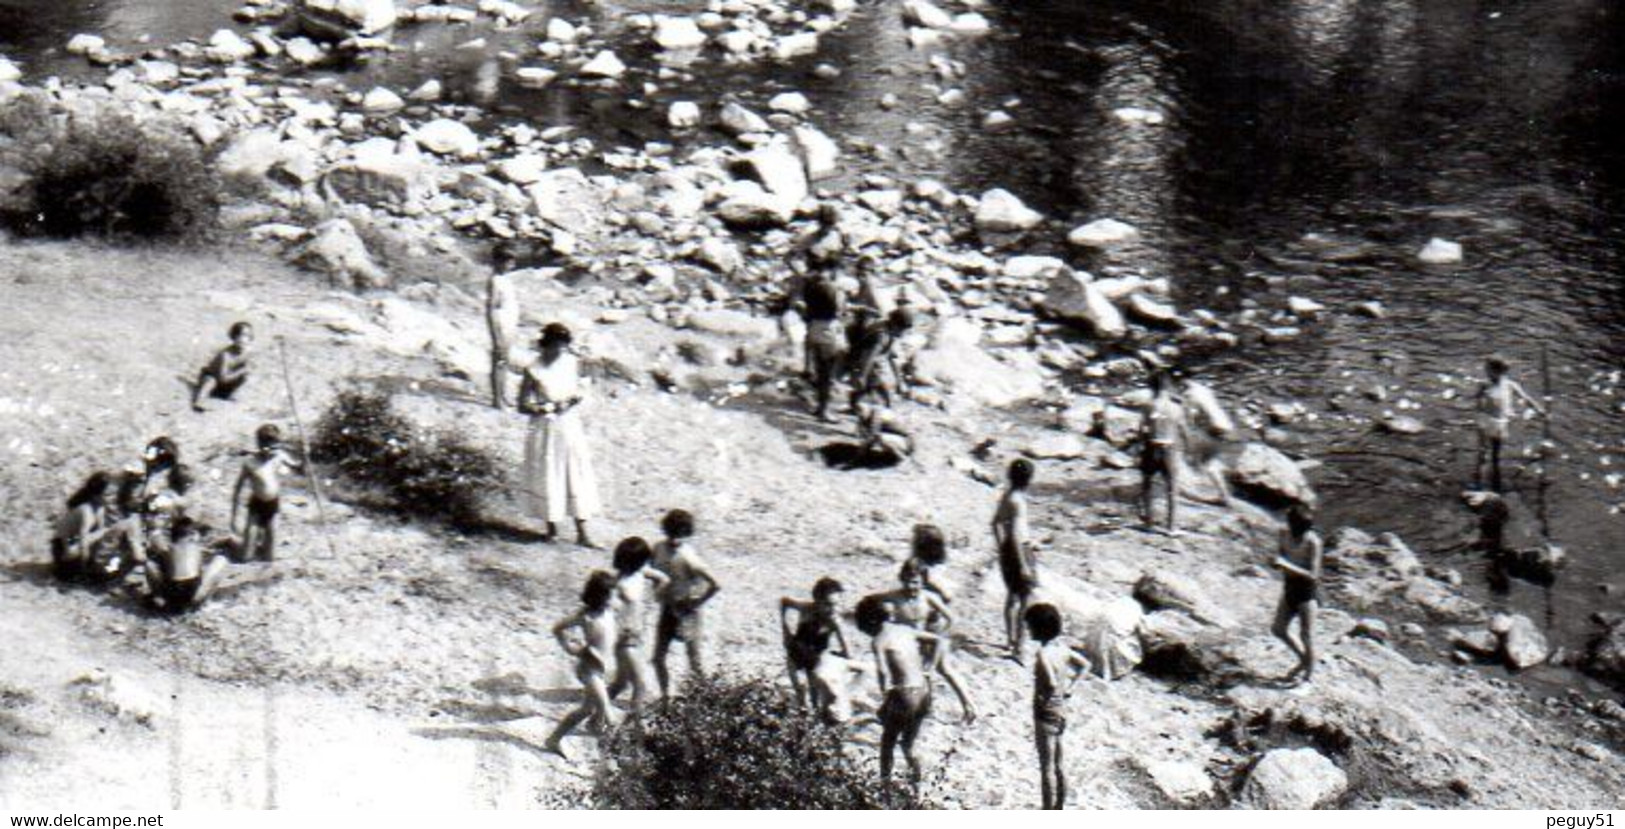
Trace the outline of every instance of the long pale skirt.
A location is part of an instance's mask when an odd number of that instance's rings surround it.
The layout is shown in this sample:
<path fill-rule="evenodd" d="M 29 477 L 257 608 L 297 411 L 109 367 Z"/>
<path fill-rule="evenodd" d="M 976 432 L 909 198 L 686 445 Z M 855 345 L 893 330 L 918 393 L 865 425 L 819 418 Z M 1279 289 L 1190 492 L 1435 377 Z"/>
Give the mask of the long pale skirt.
<path fill-rule="evenodd" d="M 557 523 L 569 518 L 585 520 L 597 517 L 602 510 L 597 483 L 584 430 L 577 412 L 569 411 L 555 418 L 533 416 L 525 448 L 524 471 L 525 499 L 533 515 L 544 520 Z"/>

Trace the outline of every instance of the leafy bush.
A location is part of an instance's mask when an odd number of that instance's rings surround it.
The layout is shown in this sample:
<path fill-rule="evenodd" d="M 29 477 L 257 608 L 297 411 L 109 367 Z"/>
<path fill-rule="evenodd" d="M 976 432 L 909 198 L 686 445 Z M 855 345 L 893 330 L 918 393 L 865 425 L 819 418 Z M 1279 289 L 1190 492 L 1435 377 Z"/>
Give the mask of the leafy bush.
<path fill-rule="evenodd" d="M 772 681 L 761 679 L 712 678 L 696 682 L 685 695 L 673 698 L 604 739 L 605 761 L 594 783 L 594 798 L 598 807 L 640 809 L 864 809 L 889 807 L 918 808 L 923 803 L 900 783 L 884 787 L 874 762 L 860 762 L 845 743 L 846 729 L 825 724 L 796 706 Z"/>
<path fill-rule="evenodd" d="M 220 187 L 210 156 L 177 119 L 168 116 L 134 117 L 129 103 L 80 96 L 64 103 L 43 92 L 19 94 L 0 108 L 0 145 L 6 149 L 0 161 L 19 170 L 25 182 L 5 207 L 5 222 L 19 232 L 65 238 L 84 236 L 154 239 L 192 239 L 213 228 L 218 212 Z"/>
<path fill-rule="evenodd" d="M 315 462 L 334 465 L 343 478 L 383 495 L 389 507 L 402 514 L 447 521 L 464 527 L 480 520 L 485 493 L 503 487 L 502 466 L 491 454 L 451 430 L 424 430 L 395 411 L 389 394 L 378 390 L 356 389 L 343 391 L 315 426 L 312 453 Z"/>

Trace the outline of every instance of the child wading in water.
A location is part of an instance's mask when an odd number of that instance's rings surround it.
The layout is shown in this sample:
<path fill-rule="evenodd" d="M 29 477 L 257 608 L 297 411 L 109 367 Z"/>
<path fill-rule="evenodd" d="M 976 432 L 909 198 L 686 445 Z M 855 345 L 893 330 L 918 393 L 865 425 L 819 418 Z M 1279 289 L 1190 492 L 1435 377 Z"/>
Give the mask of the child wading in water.
<path fill-rule="evenodd" d="M 671 645 L 680 638 L 686 646 L 691 672 L 697 676 L 704 676 L 703 639 L 703 608 L 719 591 L 719 585 L 689 540 L 695 532 L 693 516 L 684 509 L 669 511 L 660 524 L 665 537 L 655 548 L 654 566 L 668 578 L 668 583 L 660 595 L 661 611 L 657 624 L 656 642 L 653 657 L 654 665 L 663 697 L 670 694 L 670 674 L 667 661 Z"/>
<path fill-rule="evenodd" d="M 194 411 L 203 412 L 203 408 L 199 401 L 206 391 L 211 398 L 219 400 L 230 400 L 247 379 L 249 370 L 249 350 L 254 338 L 253 328 L 249 323 L 240 321 L 233 324 L 229 330 L 230 344 L 220 350 L 215 356 L 200 372 L 192 390 L 191 404 Z"/>
<path fill-rule="evenodd" d="M 1063 809 L 1066 798 L 1066 787 L 1063 770 L 1063 737 L 1066 726 L 1066 703 L 1075 684 L 1090 669 L 1090 662 L 1080 650 L 1061 641 L 1062 617 L 1055 605 L 1041 603 L 1030 606 L 1024 613 L 1024 620 L 1029 633 L 1040 646 L 1035 659 L 1033 705 L 1035 742 L 1040 762 L 1042 809 Z"/>
<path fill-rule="evenodd" d="M 230 523 L 234 530 L 238 527 L 238 510 L 245 487 L 249 492 L 244 507 L 247 514 L 240 531 L 240 549 L 245 560 L 261 559 L 273 561 L 275 544 L 274 521 L 279 511 L 282 473 L 285 468 L 298 472 L 303 467 L 284 453 L 280 428 L 272 424 L 265 424 L 256 431 L 256 451 L 243 465 L 233 491 Z"/>
<path fill-rule="evenodd" d="M 617 625 L 617 637 L 615 645 L 616 674 L 608 695 L 613 698 L 630 685 L 633 692 L 632 702 L 634 711 L 640 712 L 656 686 L 646 645 L 646 609 L 651 600 L 650 589 L 661 591 L 670 581 L 663 573 L 651 566 L 654 551 L 642 537 L 629 537 L 618 544 L 613 555 L 613 563 L 617 576 L 613 607 Z"/>
<path fill-rule="evenodd" d="M 812 602 L 787 596 L 780 599 L 780 620 L 790 679 L 800 705 L 811 708 L 826 720 L 831 720 L 832 705 L 843 693 L 830 685 L 820 667 L 826 655 L 833 654 L 843 659 L 850 658 L 848 646 L 839 624 L 837 598 L 843 590 L 841 582 L 825 576 L 814 585 Z M 792 628 L 789 621 L 791 611 L 797 615 L 796 625 Z"/>
<path fill-rule="evenodd" d="M 1283 572 L 1283 590 L 1272 627 L 1272 633 L 1289 647 L 1301 661 L 1287 676 L 1288 681 L 1302 675 L 1303 682 L 1311 680 L 1315 662 L 1313 632 L 1322 567 L 1322 541 L 1313 528 L 1313 520 L 1308 508 L 1296 504 L 1287 511 L 1287 528 L 1280 534 L 1278 555 L 1274 565 Z M 1294 642 L 1288 630 L 1294 617 L 1300 622 L 1300 642 Z"/>
<path fill-rule="evenodd" d="M 1009 484 L 1001 498 L 992 522 L 992 530 L 997 547 L 997 554 L 1001 575 L 1007 590 L 1004 611 L 1008 646 L 1012 657 L 1019 665 L 1023 660 L 1022 646 L 1023 637 L 1022 614 L 1038 581 L 1036 564 L 1028 539 L 1028 516 L 1027 493 L 1035 471 L 1032 463 L 1024 458 L 1011 463 L 1008 474 Z"/>
<path fill-rule="evenodd" d="M 1487 379 L 1478 389 L 1475 398 L 1477 411 L 1478 447 L 1475 481 L 1481 485 L 1485 483 L 1485 467 L 1489 468 L 1489 486 L 1496 491 L 1503 489 L 1500 462 L 1503 445 L 1510 437 L 1510 425 L 1515 412 L 1515 403 L 1520 399 L 1543 417 L 1549 416 L 1547 410 L 1531 397 L 1518 382 L 1511 378 L 1509 364 L 1501 357 L 1491 357 L 1486 360 L 1485 368 Z"/>
<path fill-rule="evenodd" d="M 588 579 L 581 595 L 581 608 L 555 625 L 552 630 L 554 637 L 565 651 L 576 658 L 575 674 L 586 692 L 582 703 L 562 719 L 544 744 L 546 749 L 568 759 L 561 741 L 583 722 L 591 718 L 601 731 L 616 724 L 618 716 L 612 706 L 606 683 L 606 675 L 616 640 L 616 622 L 611 606 L 617 581 L 614 575 L 605 571 L 595 571 Z M 577 638 L 571 638 L 566 635 L 572 630 L 580 631 Z"/>
<path fill-rule="evenodd" d="M 879 685 L 883 695 L 879 716 L 882 725 L 881 762 L 882 778 L 889 783 L 891 779 L 895 752 L 900 746 L 909 770 L 910 782 L 917 786 L 921 778 L 921 766 L 914 752 L 914 746 L 931 706 L 930 674 L 935 666 L 932 662 L 943 649 L 929 647 L 940 642 L 941 637 L 893 622 L 891 605 L 883 595 L 872 595 L 864 598 L 856 607 L 856 623 L 861 631 L 872 637 Z"/>

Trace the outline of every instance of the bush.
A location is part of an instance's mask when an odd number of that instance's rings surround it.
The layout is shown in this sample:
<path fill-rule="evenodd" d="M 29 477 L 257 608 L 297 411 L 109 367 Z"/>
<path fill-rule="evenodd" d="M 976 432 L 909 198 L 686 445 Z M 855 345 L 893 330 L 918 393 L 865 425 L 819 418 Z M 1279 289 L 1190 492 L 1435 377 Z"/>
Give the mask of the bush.
<path fill-rule="evenodd" d="M 375 390 L 344 390 L 315 426 L 312 450 L 313 461 L 333 465 L 344 479 L 382 494 L 388 507 L 401 514 L 446 521 L 461 527 L 479 522 L 486 493 L 505 486 L 498 459 L 454 431 L 424 430 L 395 411 L 389 394 Z"/>
<path fill-rule="evenodd" d="M 25 182 L 5 209 L 5 222 L 17 232 L 63 238 L 98 236 L 119 239 L 196 239 L 213 227 L 218 214 L 220 185 L 210 157 L 177 119 L 164 117 L 136 118 L 130 111 L 134 104 L 81 97 L 63 103 L 44 93 L 23 93 L 0 107 L 0 135 L 10 138 L 3 162 L 19 170 Z"/>
<path fill-rule="evenodd" d="M 859 762 L 845 745 L 845 728 L 827 725 L 797 707 L 773 682 L 763 679 L 744 680 L 712 677 L 695 683 L 685 695 L 668 700 L 637 721 L 630 721 L 604 740 L 605 761 L 594 783 L 594 799 L 600 808 L 659 809 L 860 809 L 890 807 L 919 808 L 922 802 L 902 785 L 883 786 L 874 762 Z"/>

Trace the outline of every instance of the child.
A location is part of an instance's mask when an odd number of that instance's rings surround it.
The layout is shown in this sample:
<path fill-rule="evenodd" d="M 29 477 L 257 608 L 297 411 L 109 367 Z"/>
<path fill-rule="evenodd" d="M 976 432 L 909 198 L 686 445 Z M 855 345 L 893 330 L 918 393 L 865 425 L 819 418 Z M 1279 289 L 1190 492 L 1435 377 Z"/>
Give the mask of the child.
<path fill-rule="evenodd" d="M 1059 639 L 1062 629 L 1062 617 L 1055 605 L 1040 603 L 1027 608 L 1023 618 L 1031 636 L 1040 646 L 1035 658 L 1033 703 L 1035 742 L 1040 761 L 1042 809 L 1063 809 L 1066 796 L 1066 786 L 1063 773 L 1063 736 L 1066 725 L 1065 705 L 1075 684 L 1090 669 L 1090 661 L 1079 649 L 1067 645 Z"/>
<path fill-rule="evenodd" d="M 1174 392 L 1173 385 L 1166 372 L 1159 372 L 1152 376 L 1153 399 L 1147 407 L 1142 427 L 1143 448 L 1141 462 L 1142 486 L 1142 517 L 1147 527 L 1155 526 L 1153 484 L 1158 473 L 1164 478 L 1167 496 L 1167 510 L 1166 529 L 1170 535 L 1177 535 L 1176 512 L 1178 496 L 1178 473 L 1187 426 L 1184 410 Z"/>
<path fill-rule="evenodd" d="M 644 647 L 646 608 L 651 585 L 657 591 L 663 589 L 669 581 L 665 574 L 650 566 L 653 556 L 651 546 L 642 537 L 630 537 L 619 543 L 613 554 L 613 566 L 617 575 L 613 608 L 617 624 L 617 636 L 615 646 L 616 676 L 609 688 L 609 695 L 612 699 L 629 685 L 633 688 L 632 706 L 639 713 L 653 688 L 650 662 Z"/>
<path fill-rule="evenodd" d="M 491 362 L 490 379 L 493 407 L 501 410 L 507 407 L 507 387 L 512 345 L 519 331 L 520 309 L 511 272 L 514 264 L 514 251 L 502 245 L 496 252 L 493 261 L 493 272 L 487 283 L 486 314 L 491 344 Z"/>
<path fill-rule="evenodd" d="M 843 298 L 829 271 L 831 265 L 825 261 L 814 265 L 815 271 L 805 285 L 797 307 L 806 322 L 805 344 L 807 377 L 814 387 L 816 399 L 815 414 L 822 421 L 829 421 L 828 407 L 837 370 L 844 357 L 841 330 L 841 321 L 843 314 Z"/>
<path fill-rule="evenodd" d="M 1313 520 L 1308 508 L 1295 504 L 1287 512 L 1287 528 L 1279 537 L 1279 554 L 1274 563 L 1283 573 L 1283 592 L 1277 608 L 1271 631 L 1299 657 L 1300 663 L 1285 678 L 1291 680 L 1301 675 L 1304 682 L 1311 681 L 1315 660 L 1312 632 L 1317 608 L 1318 589 L 1322 570 L 1322 541 L 1313 528 Z M 1294 618 L 1299 619 L 1301 644 L 1290 637 L 1289 628 Z"/>
<path fill-rule="evenodd" d="M 1475 478 L 1478 483 L 1483 484 L 1486 463 L 1490 468 L 1490 487 L 1496 491 L 1502 490 L 1500 463 L 1502 446 L 1510 436 L 1510 425 L 1516 401 L 1521 400 L 1543 417 L 1548 417 L 1548 412 L 1526 392 L 1520 384 L 1511 378 L 1509 364 L 1502 357 L 1492 356 L 1485 361 L 1487 381 L 1478 388 L 1476 396 L 1478 434 L 1479 438 Z"/>
<path fill-rule="evenodd" d="M 170 526 L 170 542 L 156 549 L 145 565 L 149 601 L 154 608 L 169 613 L 178 613 L 201 606 L 216 587 L 226 565 L 225 559 L 206 555 L 198 542 L 195 523 L 182 515 Z"/>
<path fill-rule="evenodd" d="M 230 344 L 220 350 L 210 362 L 201 370 L 193 387 L 191 404 L 194 411 L 204 412 L 199 400 L 207 389 L 210 397 L 220 400 L 230 400 L 248 378 L 249 364 L 248 352 L 253 340 L 253 328 L 248 322 L 240 321 L 233 324 L 229 330 Z"/>
<path fill-rule="evenodd" d="M 858 421 L 857 432 L 862 450 L 859 459 L 853 461 L 847 468 L 863 466 L 874 468 L 894 466 L 913 456 L 915 445 L 913 438 L 902 421 L 893 410 L 862 402 L 857 409 Z"/>
<path fill-rule="evenodd" d="M 859 330 L 851 351 L 850 384 L 850 406 L 853 412 L 859 412 L 859 404 L 868 394 L 877 394 L 885 407 L 893 406 L 893 393 L 900 388 L 902 375 L 897 363 L 895 349 L 897 340 L 906 335 L 912 324 L 912 314 L 906 309 L 895 309 L 883 319 L 865 325 Z"/>
<path fill-rule="evenodd" d="M 946 590 L 932 579 L 932 570 L 946 563 L 947 556 L 946 541 L 943 531 L 937 525 L 926 523 L 918 523 L 912 528 L 910 561 L 915 562 L 920 571 L 924 587 L 936 595 L 946 604 L 952 602 Z"/>
<path fill-rule="evenodd" d="M 1007 592 L 1004 609 L 1008 647 L 1014 660 L 1021 665 L 1023 661 L 1023 637 L 1022 614 L 1038 581 L 1036 563 L 1028 541 L 1028 519 L 1027 492 L 1035 472 L 1033 464 L 1024 458 L 1011 462 L 1008 473 L 1008 487 L 1001 497 L 992 522 L 992 530 L 996 545 L 1000 570 Z"/>
<path fill-rule="evenodd" d="M 92 548 L 104 532 L 106 499 L 112 478 L 106 471 L 95 471 L 67 500 L 67 511 L 56 521 L 50 544 L 54 576 L 63 581 L 73 581 L 86 574 L 93 559 Z"/>
<path fill-rule="evenodd" d="M 584 721 L 590 718 L 599 726 L 601 732 L 614 725 L 619 717 L 612 707 L 606 683 L 607 667 L 616 638 L 616 625 L 611 605 L 616 585 L 615 575 L 605 571 L 594 571 L 586 582 L 581 595 L 582 607 L 555 625 L 551 631 L 565 652 L 576 657 L 576 675 L 587 694 L 582 704 L 565 716 L 546 740 L 544 748 L 568 760 L 561 741 Z M 572 628 L 580 631 L 579 641 L 565 637 Z"/>
<path fill-rule="evenodd" d="M 242 554 L 246 560 L 262 559 L 269 562 L 274 558 L 274 521 L 279 511 L 281 476 L 284 467 L 297 471 L 303 467 L 284 453 L 280 429 L 273 424 L 264 424 L 256 432 L 257 451 L 243 465 L 232 495 L 231 526 L 237 528 L 238 509 L 245 486 L 249 489 L 246 505 L 247 516 L 242 526 L 240 537 Z"/>
<path fill-rule="evenodd" d="M 900 746 L 909 769 L 911 783 L 918 786 L 921 776 L 921 768 L 913 748 L 931 706 L 931 687 L 929 677 L 935 656 L 943 650 L 926 646 L 940 642 L 940 637 L 893 621 L 891 605 L 883 595 L 872 595 L 864 598 L 856 607 L 856 622 L 860 630 L 872 637 L 878 682 L 883 695 L 879 716 L 882 725 L 881 768 L 883 779 L 890 783 L 895 750 Z M 922 657 L 922 651 L 929 651 L 931 655 Z"/>
<path fill-rule="evenodd" d="M 911 560 L 903 564 L 899 572 L 901 589 L 880 595 L 888 602 L 889 617 L 897 623 L 931 635 L 933 640 L 931 661 L 955 694 L 961 707 L 963 723 L 971 723 L 976 719 L 977 711 L 967 692 L 949 663 L 947 653 L 951 645 L 948 635 L 953 625 L 953 619 L 947 609 L 947 604 L 940 596 L 925 589 L 923 572 L 918 563 Z"/>
<path fill-rule="evenodd" d="M 826 576 L 817 581 L 812 590 L 813 601 L 809 601 L 788 597 L 781 598 L 780 613 L 781 630 L 787 658 L 789 675 L 799 703 L 818 712 L 823 719 L 830 722 L 832 705 L 840 693 L 825 681 L 820 671 L 820 664 L 836 644 L 835 654 L 844 659 L 851 657 L 839 623 L 837 598 L 844 588 L 839 581 Z M 793 611 L 798 617 L 794 629 L 789 624 L 789 614 Z"/>
<path fill-rule="evenodd" d="M 691 671 L 698 677 L 704 674 L 702 610 L 721 588 L 689 541 L 694 532 L 694 517 L 685 510 L 677 509 L 667 513 L 660 524 L 666 538 L 655 546 L 655 567 L 669 579 L 668 583 L 660 595 L 661 607 L 653 660 L 662 695 L 669 696 L 670 675 L 666 658 L 673 642 L 680 639 L 685 643 Z"/>

